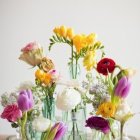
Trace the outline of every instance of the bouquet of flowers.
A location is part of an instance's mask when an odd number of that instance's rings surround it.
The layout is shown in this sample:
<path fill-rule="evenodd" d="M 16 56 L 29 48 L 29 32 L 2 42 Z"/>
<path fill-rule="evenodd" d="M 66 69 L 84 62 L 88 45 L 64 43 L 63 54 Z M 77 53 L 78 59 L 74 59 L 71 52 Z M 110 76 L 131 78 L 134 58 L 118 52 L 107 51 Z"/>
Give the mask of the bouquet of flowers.
<path fill-rule="evenodd" d="M 84 82 L 83 84 L 85 89 L 89 90 L 90 97 L 87 97 L 87 103 L 92 103 L 93 109 L 91 113 L 92 116 L 86 120 L 86 127 L 90 127 L 91 129 L 95 129 L 98 131 L 103 132 L 101 135 L 100 139 L 104 139 L 111 140 L 116 138 L 117 136 L 121 140 L 123 140 L 123 129 L 125 122 L 131 118 L 134 115 L 131 110 L 126 100 L 126 96 L 127 97 L 130 90 L 131 84 L 130 80 L 133 75 L 134 75 L 135 71 L 131 69 L 124 69 L 115 63 L 115 61 L 109 58 L 102 58 L 97 64 L 95 70 L 97 74 L 96 73 L 96 78 L 91 77 L 93 75 L 87 76 L 88 82 Z M 117 121 L 121 122 L 120 123 L 120 128 L 119 127 L 114 125 Z M 98 137 L 93 139 L 99 139 L 99 134 Z M 120 129 L 120 133 L 118 133 L 119 131 L 118 130 Z M 93 78 L 93 80 L 90 79 Z"/>
<path fill-rule="evenodd" d="M 35 85 L 31 84 L 30 82 L 26 82 L 22 84 L 19 89 L 11 93 L 4 93 L 1 97 L 1 103 L 4 108 L 4 109 L 1 115 L 1 118 L 6 119 L 11 123 L 12 127 L 17 128 L 19 128 L 20 137 L 16 139 L 29 140 L 34 140 L 32 139 L 41 140 L 60 140 L 63 136 L 65 133 L 67 129 L 67 127 L 63 122 L 59 122 L 55 121 L 55 107 L 54 103 L 55 98 L 54 98 L 56 83 L 59 77 L 59 75 L 55 69 L 52 60 L 44 56 L 43 49 L 39 44 L 35 42 L 32 42 L 28 44 L 22 49 L 22 53 L 19 58 L 19 59 L 24 61 L 34 67 L 37 66 L 38 68 L 35 73 Z"/>
<path fill-rule="evenodd" d="M 68 27 L 62 26 L 58 27 L 55 27 L 53 31 L 54 33 L 50 39 L 50 43 L 49 50 L 51 50 L 54 45 L 57 44 L 65 44 L 71 47 L 71 53 L 68 64 L 70 71 L 70 77 L 73 81 L 79 83 L 77 84 L 73 84 L 73 85 L 66 88 L 62 93 L 58 94 L 56 102 L 57 107 L 61 110 L 66 112 L 64 116 L 64 121 L 67 122 L 72 122 L 70 123 L 69 124 L 69 133 L 66 139 L 74 139 L 72 140 L 80 139 L 86 139 L 86 134 L 83 134 L 85 123 L 84 125 L 84 121 L 86 118 L 86 102 L 84 102 L 85 94 L 81 94 L 81 93 L 78 89 L 82 88 L 81 87 L 80 82 L 76 81 L 78 80 L 80 73 L 80 69 L 79 60 L 82 59 L 83 61 L 83 66 L 84 66 L 86 70 L 90 71 L 94 66 L 95 68 L 96 63 L 95 58 L 96 60 L 96 54 L 98 51 L 101 52 L 100 57 L 104 56 L 104 52 L 103 50 L 104 46 L 101 44 L 102 43 L 95 38 L 97 38 L 95 33 L 92 33 L 88 35 L 82 34 L 74 34 L 74 33 L 73 29 Z M 78 113 L 82 110 L 84 110 L 80 114 Z"/>
<path fill-rule="evenodd" d="M 1 114 L 1 118 L 6 119 L 11 123 L 12 127 L 19 128 L 20 135 L 22 140 L 61 140 L 63 138 L 67 140 L 86 140 L 87 136 L 85 131 L 87 127 L 91 128 L 95 134 L 92 139 L 109 140 L 120 138 L 119 139 L 123 140 L 123 129 L 125 122 L 131 118 L 134 114 L 131 110 L 126 100 L 126 98 L 130 90 L 131 84 L 130 80 L 136 71 L 127 68 L 123 68 L 117 64 L 113 59 L 105 57 L 104 48 L 101 42 L 97 40 L 97 35 L 93 33 L 87 35 L 83 34 L 74 34 L 74 29 L 62 26 L 53 29 L 54 34 L 50 39 L 49 51 L 56 44 L 65 44 L 71 47 L 71 54 L 68 63 L 70 74 L 70 81 L 67 82 L 60 78 L 60 75 L 56 69 L 52 60 L 44 55 L 43 47 L 36 42 L 28 43 L 25 47 L 21 49 L 21 54 L 19 58 L 31 66 L 37 68 L 35 71 L 35 85 L 27 82 L 23 84 L 15 91 L 11 93 L 4 93 L 1 97 L 1 103 L 4 108 L 3 112 Z M 80 82 L 79 80 L 81 64 L 79 63 L 81 59 L 83 63 L 83 67 L 86 69 L 86 81 Z M 55 106 L 56 104 L 57 109 L 62 110 L 62 116 L 61 121 L 56 121 Z M 90 116 L 87 120 L 86 113 L 86 104 L 91 104 L 93 109 L 90 113 Z M 62 92 L 58 93 L 57 92 L 55 87 L 60 84 L 65 86 Z"/>

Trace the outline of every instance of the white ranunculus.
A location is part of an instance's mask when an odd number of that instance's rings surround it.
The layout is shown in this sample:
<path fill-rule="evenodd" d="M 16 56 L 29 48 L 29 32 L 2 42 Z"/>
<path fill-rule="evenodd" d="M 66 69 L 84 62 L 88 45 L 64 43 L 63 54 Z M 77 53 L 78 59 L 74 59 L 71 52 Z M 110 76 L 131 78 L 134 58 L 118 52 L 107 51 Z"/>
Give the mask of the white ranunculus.
<path fill-rule="evenodd" d="M 123 100 L 118 106 L 115 114 L 115 119 L 122 122 L 123 121 L 127 121 L 127 119 L 131 117 L 133 115 L 131 111 L 130 107 L 127 102 Z"/>
<path fill-rule="evenodd" d="M 50 120 L 43 117 L 44 116 L 40 116 L 36 118 L 35 118 L 32 123 L 33 128 L 37 131 L 39 132 L 43 132 L 47 130 L 50 126 L 51 125 L 51 121 Z"/>
<path fill-rule="evenodd" d="M 56 103 L 57 108 L 61 110 L 66 111 L 74 109 L 81 101 L 81 97 L 80 93 L 73 88 L 71 87 L 65 89 L 64 90 L 63 92 L 58 94 L 57 96 Z"/>

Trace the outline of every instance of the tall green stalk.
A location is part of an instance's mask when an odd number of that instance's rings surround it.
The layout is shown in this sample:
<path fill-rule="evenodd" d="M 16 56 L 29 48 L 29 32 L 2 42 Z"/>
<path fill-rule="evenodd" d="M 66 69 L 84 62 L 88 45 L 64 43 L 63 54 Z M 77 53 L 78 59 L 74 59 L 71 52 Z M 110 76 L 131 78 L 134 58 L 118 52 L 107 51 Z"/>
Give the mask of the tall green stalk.
<path fill-rule="evenodd" d="M 27 112 L 25 112 L 23 119 L 21 122 L 21 130 L 22 140 L 27 140 L 26 132 L 26 128 L 27 116 Z"/>
<path fill-rule="evenodd" d="M 123 140 L 123 133 L 124 123 L 123 122 L 119 122 L 121 123 L 120 126 L 121 124 L 120 129 L 120 140 Z"/>

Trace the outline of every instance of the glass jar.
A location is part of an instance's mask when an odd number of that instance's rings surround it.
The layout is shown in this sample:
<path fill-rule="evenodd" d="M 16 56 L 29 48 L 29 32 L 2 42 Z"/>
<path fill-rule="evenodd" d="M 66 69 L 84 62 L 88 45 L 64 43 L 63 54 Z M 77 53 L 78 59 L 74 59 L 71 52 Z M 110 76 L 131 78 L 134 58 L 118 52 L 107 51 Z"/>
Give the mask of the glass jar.
<path fill-rule="evenodd" d="M 92 130 L 92 140 L 116 140 L 116 138 L 118 138 L 120 133 L 119 132 L 119 122 L 115 120 L 111 119 L 109 119 L 110 125 L 110 129 L 111 131 L 109 133 L 105 134 L 102 132 L 98 130 L 93 129 L 95 130 Z"/>
<path fill-rule="evenodd" d="M 55 121 L 55 101 L 53 97 L 51 98 L 48 96 L 47 95 L 43 102 L 42 112 L 44 117 L 50 119 L 51 121 Z"/>
<path fill-rule="evenodd" d="M 80 75 L 81 71 L 80 69 L 80 65 L 78 64 L 72 64 L 74 65 L 70 64 L 69 67 L 69 71 L 70 79 L 78 79 Z"/>
<path fill-rule="evenodd" d="M 64 140 L 86 140 L 85 122 L 86 118 L 86 108 L 84 107 L 85 108 L 77 109 L 78 110 L 74 109 L 72 111 L 64 112 L 63 115 L 63 121 L 67 124 L 68 128 L 68 130 L 63 139 Z"/>
<path fill-rule="evenodd" d="M 27 122 L 26 127 L 26 134 L 27 140 L 41 140 L 41 135 L 42 133 L 41 132 L 37 132 L 32 126 L 32 122 L 30 121 L 31 122 Z"/>

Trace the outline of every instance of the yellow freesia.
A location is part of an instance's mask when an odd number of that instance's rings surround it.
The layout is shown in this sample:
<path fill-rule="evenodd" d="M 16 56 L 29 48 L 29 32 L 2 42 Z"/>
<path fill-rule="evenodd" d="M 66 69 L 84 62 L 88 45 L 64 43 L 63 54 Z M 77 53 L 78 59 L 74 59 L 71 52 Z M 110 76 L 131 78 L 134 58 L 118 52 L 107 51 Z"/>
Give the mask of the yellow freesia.
<path fill-rule="evenodd" d="M 56 35 L 60 35 L 60 31 L 59 27 L 55 27 L 53 31 Z"/>
<path fill-rule="evenodd" d="M 86 38 L 86 41 L 87 45 L 93 45 L 95 43 L 96 39 L 96 34 L 94 33 L 89 34 Z"/>
<path fill-rule="evenodd" d="M 114 116 L 116 111 L 116 107 L 113 103 L 109 102 L 104 102 L 106 103 L 103 103 L 99 106 L 97 111 L 96 114 L 98 115 L 102 115 L 102 116 L 107 118 L 112 117 Z"/>
<path fill-rule="evenodd" d="M 67 29 L 66 27 L 62 25 L 62 27 L 61 25 L 59 29 L 60 31 L 59 32 L 60 36 L 65 37 L 66 37 Z"/>
<path fill-rule="evenodd" d="M 67 35 L 66 36 L 70 39 L 72 39 L 74 35 L 74 32 L 72 28 L 68 28 L 67 31 Z"/>
<path fill-rule="evenodd" d="M 86 47 L 86 36 L 84 35 L 75 35 L 73 38 L 73 43 L 76 49 L 77 53 L 79 53 L 82 48 L 85 47 Z"/>
<path fill-rule="evenodd" d="M 83 64 L 88 72 L 89 71 L 96 65 L 96 58 L 95 60 L 96 52 L 94 51 L 88 51 L 86 55 L 83 60 Z"/>

